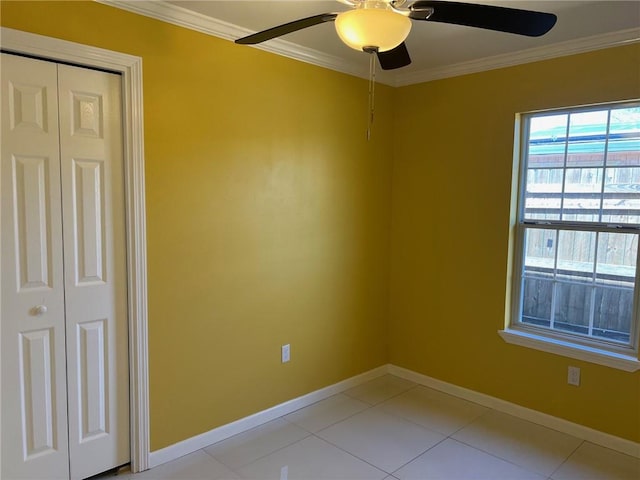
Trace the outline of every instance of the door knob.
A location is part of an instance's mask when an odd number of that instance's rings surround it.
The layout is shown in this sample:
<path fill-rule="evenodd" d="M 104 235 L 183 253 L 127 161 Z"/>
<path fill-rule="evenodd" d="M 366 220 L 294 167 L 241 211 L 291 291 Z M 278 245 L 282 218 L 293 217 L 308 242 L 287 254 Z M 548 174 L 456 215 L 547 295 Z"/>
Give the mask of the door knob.
<path fill-rule="evenodd" d="M 31 314 L 36 316 L 40 316 L 46 313 L 47 311 L 47 307 L 44 305 L 40 305 L 33 307 L 31 310 Z"/>

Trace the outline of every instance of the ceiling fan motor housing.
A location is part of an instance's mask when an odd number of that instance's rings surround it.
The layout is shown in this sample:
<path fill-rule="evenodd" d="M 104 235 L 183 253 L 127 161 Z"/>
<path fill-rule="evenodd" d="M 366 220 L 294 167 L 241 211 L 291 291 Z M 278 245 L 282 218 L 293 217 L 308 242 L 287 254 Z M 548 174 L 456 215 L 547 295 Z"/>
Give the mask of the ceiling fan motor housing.
<path fill-rule="evenodd" d="M 403 42 L 407 37 L 411 29 L 411 20 L 406 16 L 394 10 L 387 1 L 362 1 L 355 9 L 342 12 L 335 18 L 335 25 L 339 38 L 348 46 L 359 51 L 375 48 L 381 52 L 392 50 Z"/>

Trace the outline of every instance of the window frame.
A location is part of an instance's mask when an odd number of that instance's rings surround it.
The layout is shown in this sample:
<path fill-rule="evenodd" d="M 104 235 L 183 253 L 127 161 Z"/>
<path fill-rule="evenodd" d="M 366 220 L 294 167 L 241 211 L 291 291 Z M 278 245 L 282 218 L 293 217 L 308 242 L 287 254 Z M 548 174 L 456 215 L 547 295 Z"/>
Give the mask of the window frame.
<path fill-rule="evenodd" d="M 535 111 L 516 115 L 514 150 L 514 173 L 512 181 L 512 222 L 509 261 L 510 280 L 507 293 L 507 306 L 505 310 L 505 328 L 499 331 L 500 336 L 508 343 L 515 344 L 629 371 L 640 370 L 640 363 L 638 356 L 640 345 L 640 246 L 636 254 L 636 267 L 630 335 L 628 345 L 584 335 L 565 332 L 547 327 L 523 323 L 521 316 L 524 293 L 523 270 L 525 266 L 525 240 L 527 231 L 537 229 L 549 229 L 557 232 L 570 230 L 588 232 L 611 233 L 630 233 L 640 236 L 640 224 L 628 224 L 605 222 L 588 222 L 562 220 L 562 209 L 558 220 L 525 220 L 525 202 L 529 155 L 530 119 L 543 116 L 570 114 L 640 106 L 640 100 L 627 101 Z M 566 185 L 567 157 L 567 143 L 565 143 L 565 158 L 563 166 L 563 185 Z M 607 169 L 605 155 L 605 162 L 602 168 Z M 609 135 L 609 124 L 605 134 Z M 567 193 L 563 186 L 562 193 Z"/>

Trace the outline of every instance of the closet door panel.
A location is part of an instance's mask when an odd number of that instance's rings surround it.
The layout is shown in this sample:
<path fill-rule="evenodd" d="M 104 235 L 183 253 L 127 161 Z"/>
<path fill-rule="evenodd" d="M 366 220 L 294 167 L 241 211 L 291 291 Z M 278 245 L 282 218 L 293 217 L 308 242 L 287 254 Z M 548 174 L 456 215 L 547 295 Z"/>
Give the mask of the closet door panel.
<path fill-rule="evenodd" d="M 83 478 L 129 462 L 128 333 L 123 168 L 120 79 L 119 75 L 60 65 L 59 70 L 60 135 L 64 243 L 65 247 L 65 281 L 67 336 L 67 361 L 69 400 L 69 433 L 71 478 Z"/>
<path fill-rule="evenodd" d="M 68 461 L 65 341 L 59 141 L 58 134 L 57 75 L 55 64 L 2 53 L 1 59 L 1 119 L 2 131 L 0 177 L 1 268 L 0 331 L 0 353 L 2 357 L 2 478 L 68 478 Z"/>

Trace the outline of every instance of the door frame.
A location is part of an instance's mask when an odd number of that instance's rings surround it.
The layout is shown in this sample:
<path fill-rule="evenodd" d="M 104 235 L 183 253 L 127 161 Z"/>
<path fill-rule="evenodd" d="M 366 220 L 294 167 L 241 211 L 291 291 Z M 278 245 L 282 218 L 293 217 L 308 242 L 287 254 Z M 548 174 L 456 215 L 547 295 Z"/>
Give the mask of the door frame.
<path fill-rule="evenodd" d="M 112 71 L 121 74 L 123 101 L 123 130 L 127 262 L 129 343 L 130 411 L 130 437 L 131 471 L 137 472 L 149 469 L 150 445 L 149 424 L 148 349 L 148 330 L 146 236 L 142 82 L 142 58 L 135 56 L 12 29 L 0 27 L 0 46 L 3 51 L 27 55 L 49 60 Z"/>

